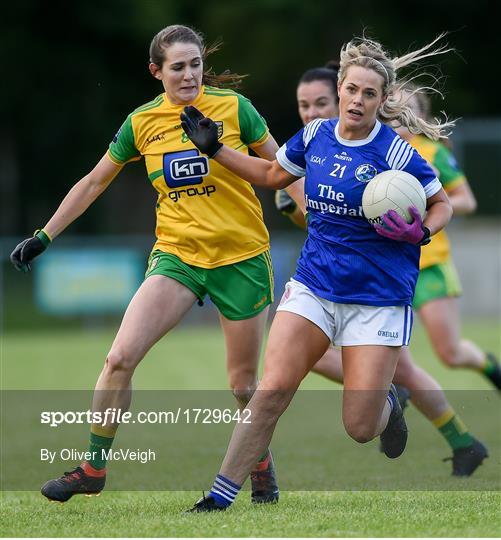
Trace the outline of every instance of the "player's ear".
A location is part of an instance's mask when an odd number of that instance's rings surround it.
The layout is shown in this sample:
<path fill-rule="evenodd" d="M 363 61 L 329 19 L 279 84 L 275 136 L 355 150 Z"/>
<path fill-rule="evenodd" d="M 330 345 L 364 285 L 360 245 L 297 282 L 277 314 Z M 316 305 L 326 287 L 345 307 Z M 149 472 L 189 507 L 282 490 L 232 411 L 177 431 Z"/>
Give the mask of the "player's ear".
<path fill-rule="evenodd" d="M 153 63 L 150 63 L 149 66 L 149 70 L 152 76 L 159 80 L 163 79 L 162 78 L 162 76 L 160 68 L 157 64 Z"/>
<path fill-rule="evenodd" d="M 384 94 L 381 99 L 380 105 L 378 107 L 378 112 L 380 112 L 382 108 L 383 107 L 386 100 L 387 100 L 388 94 Z"/>

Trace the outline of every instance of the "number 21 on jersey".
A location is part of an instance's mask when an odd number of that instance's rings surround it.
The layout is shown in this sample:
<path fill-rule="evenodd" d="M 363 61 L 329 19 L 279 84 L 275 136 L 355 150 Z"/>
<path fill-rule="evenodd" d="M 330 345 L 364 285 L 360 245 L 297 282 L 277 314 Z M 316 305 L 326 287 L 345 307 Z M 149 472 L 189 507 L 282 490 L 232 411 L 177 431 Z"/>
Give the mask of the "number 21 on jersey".
<path fill-rule="evenodd" d="M 334 167 L 333 171 L 328 175 L 335 177 L 342 178 L 346 168 L 346 165 L 341 166 L 340 164 L 336 163 L 335 165 L 334 163 Z"/>

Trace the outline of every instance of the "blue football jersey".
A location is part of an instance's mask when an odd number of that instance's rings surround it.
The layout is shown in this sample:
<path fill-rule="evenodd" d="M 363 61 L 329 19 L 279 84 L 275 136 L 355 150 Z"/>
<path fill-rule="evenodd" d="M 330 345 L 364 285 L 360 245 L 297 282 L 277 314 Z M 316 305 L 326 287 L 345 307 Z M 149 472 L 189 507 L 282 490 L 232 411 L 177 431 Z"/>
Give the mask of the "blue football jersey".
<path fill-rule="evenodd" d="M 399 169 L 410 173 L 420 181 L 428 198 L 436 194 L 442 187 L 433 170 L 421 156 L 392 129 L 378 121 L 369 136 L 363 140 L 345 140 L 338 134 L 338 119 L 325 120 L 317 119 L 307 125 L 277 151 L 277 160 L 284 169 L 298 177 L 305 176 L 305 200 L 308 213 L 308 235 L 299 258 L 294 278 L 307 286 L 318 296 L 335 302 L 382 306 L 411 305 L 419 270 L 420 247 L 406 242 L 398 242 L 379 235 L 365 217 L 362 208 L 362 194 L 368 182 L 378 174 L 386 170 Z"/>

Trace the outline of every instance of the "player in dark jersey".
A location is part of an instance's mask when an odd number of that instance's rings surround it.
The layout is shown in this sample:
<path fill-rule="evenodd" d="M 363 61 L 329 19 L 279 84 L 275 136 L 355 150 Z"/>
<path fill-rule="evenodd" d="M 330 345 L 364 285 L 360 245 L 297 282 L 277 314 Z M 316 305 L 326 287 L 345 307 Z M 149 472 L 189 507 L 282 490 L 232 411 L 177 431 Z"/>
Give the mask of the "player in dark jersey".
<path fill-rule="evenodd" d="M 342 347 L 344 377 L 343 420 L 347 433 L 358 442 L 367 442 L 380 434 L 384 453 L 394 459 L 405 450 L 407 431 L 395 390 L 391 385 L 401 348 L 409 343 L 412 326 L 412 300 L 419 269 L 420 247 L 447 224 L 453 212 L 440 183 L 427 163 L 384 122 L 396 120 L 437 140 L 454 123 L 433 124 L 417 118 L 395 94 L 396 74 L 398 69 L 428 56 L 447 52 L 446 47 L 432 48 L 439 38 L 419 50 L 398 58 L 391 58 L 377 42 L 363 38 L 349 43 L 341 50 L 338 88 L 340 119 L 313 120 L 278 150 L 276 161 L 271 162 L 239 154 L 217 141 L 217 124 L 192 107 L 187 107 L 181 117 L 183 129 L 199 149 L 251 183 L 274 189 L 286 187 L 298 178 L 305 177 L 305 203 L 309 213 L 308 233 L 294 277 L 287 285 L 271 329 L 266 351 L 264 376 L 248 407 L 253 423 L 236 425 L 225 459 L 209 495 L 196 503 L 194 511 L 222 510 L 231 504 L 252 467 L 271 439 L 276 422 L 288 405 L 301 381 L 333 342 Z M 361 200 L 366 183 L 379 173 L 391 169 L 399 169 L 410 173 L 420 181 L 427 196 L 427 214 L 423 223 L 416 209 L 412 208 L 413 222 L 408 224 L 390 210 L 383 218 L 384 226 L 369 224 L 362 211 Z"/>

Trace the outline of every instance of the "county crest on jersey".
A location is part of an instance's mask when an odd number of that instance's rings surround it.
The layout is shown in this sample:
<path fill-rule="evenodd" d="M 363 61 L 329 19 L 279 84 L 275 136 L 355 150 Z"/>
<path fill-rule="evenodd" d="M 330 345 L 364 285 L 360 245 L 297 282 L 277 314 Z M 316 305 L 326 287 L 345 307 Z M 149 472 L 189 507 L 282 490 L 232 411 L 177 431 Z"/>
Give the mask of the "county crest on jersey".
<path fill-rule="evenodd" d="M 366 185 L 378 174 L 386 170 L 399 169 L 410 173 L 420 181 L 428 199 L 442 188 L 434 172 L 422 157 L 389 127 L 377 121 L 369 136 L 362 140 L 345 140 L 338 133 L 338 119 L 325 120 L 317 119 L 307 125 L 277 151 L 277 160 L 284 169 L 298 177 L 305 176 L 305 200 L 308 213 L 308 236 L 302 250 L 294 278 L 306 285 L 319 296 L 335 302 L 382 306 L 411 305 L 419 269 L 420 248 L 405 242 L 397 242 L 379 235 L 365 217 L 362 210 L 362 195 Z"/>

